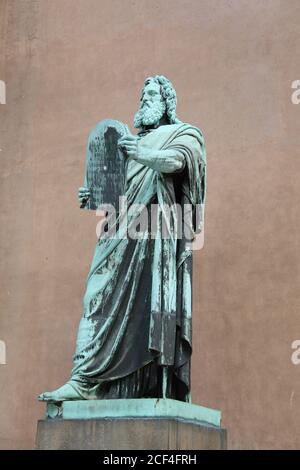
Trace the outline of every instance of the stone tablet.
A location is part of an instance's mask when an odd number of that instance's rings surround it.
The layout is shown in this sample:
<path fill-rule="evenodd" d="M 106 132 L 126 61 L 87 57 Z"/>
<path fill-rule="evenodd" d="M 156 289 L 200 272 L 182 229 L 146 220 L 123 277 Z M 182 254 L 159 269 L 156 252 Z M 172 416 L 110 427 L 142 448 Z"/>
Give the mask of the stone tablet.
<path fill-rule="evenodd" d="M 123 155 L 117 144 L 120 137 L 131 132 L 126 125 L 118 121 L 107 119 L 98 123 L 89 136 L 87 150 L 84 186 L 88 188 L 91 194 L 89 199 L 84 209 L 95 210 L 102 204 L 110 204 L 114 206 L 118 212 L 119 197 L 125 194 L 126 174 L 126 160 Z"/>

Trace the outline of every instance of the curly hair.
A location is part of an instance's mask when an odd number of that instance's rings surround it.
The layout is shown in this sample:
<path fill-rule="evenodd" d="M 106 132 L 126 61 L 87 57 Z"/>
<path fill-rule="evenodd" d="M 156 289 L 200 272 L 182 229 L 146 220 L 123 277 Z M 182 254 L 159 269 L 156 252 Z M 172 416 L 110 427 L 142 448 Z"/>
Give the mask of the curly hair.
<path fill-rule="evenodd" d="M 172 84 L 165 76 L 161 75 L 157 75 L 153 77 L 149 77 L 145 80 L 144 87 L 152 81 L 156 83 L 160 86 L 160 91 L 162 96 L 165 101 L 166 105 L 166 111 L 168 119 L 170 124 L 176 124 L 182 122 L 176 117 L 176 112 L 177 98 L 175 89 Z M 143 89 L 142 91 L 142 97 L 143 95 Z"/>

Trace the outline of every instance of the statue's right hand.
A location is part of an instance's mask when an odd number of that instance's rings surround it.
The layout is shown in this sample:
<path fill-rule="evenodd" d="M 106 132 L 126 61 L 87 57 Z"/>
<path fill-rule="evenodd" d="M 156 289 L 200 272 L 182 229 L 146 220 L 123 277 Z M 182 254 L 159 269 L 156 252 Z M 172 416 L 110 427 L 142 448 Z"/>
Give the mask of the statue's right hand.
<path fill-rule="evenodd" d="M 80 187 L 78 191 L 78 197 L 79 203 L 81 208 L 85 207 L 86 204 L 90 196 L 90 192 L 88 188 L 84 187 Z"/>

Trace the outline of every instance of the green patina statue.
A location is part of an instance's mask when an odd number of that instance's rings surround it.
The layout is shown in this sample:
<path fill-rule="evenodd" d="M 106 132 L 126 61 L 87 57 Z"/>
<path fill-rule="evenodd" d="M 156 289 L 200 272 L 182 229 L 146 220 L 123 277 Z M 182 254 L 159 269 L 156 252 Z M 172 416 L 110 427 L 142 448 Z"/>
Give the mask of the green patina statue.
<path fill-rule="evenodd" d="M 90 271 L 87 280 L 83 304 L 83 314 L 79 327 L 71 377 L 66 384 L 54 391 L 41 394 L 38 399 L 50 402 L 60 402 L 70 400 L 124 398 L 172 398 L 190 403 L 190 364 L 192 348 L 192 243 L 196 236 L 203 228 L 203 213 L 206 185 L 206 155 L 202 133 L 195 127 L 180 121 L 176 116 L 176 93 L 170 81 L 163 76 L 157 76 L 146 79 L 142 92 L 139 109 L 135 116 L 134 125 L 139 133 L 133 136 L 125 125 L 110 120 L 111 128 L 115 123 L 114 135 L 121 129 L 118 135 L 118 149 L 126 162 L 124 195 L 127 202 L 127 213 L 126 224 L 122 223 L 122 207 L 118 211 L 114 222 L 115 236 L 108 236 L 109 230 L 104 230 L 99 237 Z M 126 236 L 131 225 L 136 226 L 142 210 L 130 210 L 141 207 L 148 209 L 155 207 L 155 237 L 152 230 L 153 222 L 146 218 L 146 228 L 136 237 Z M 92 198 L 90 187 L 83 187 L 79 189 L 80 207 L 87 207 Z M 178 230 L 179 221 L 189 227 L 188 233 Z M 95 133 L 90 136 L 90 150 L 96 140 Z M 189 217 L 184 220 L 185 207 L 189 208 Z"/>

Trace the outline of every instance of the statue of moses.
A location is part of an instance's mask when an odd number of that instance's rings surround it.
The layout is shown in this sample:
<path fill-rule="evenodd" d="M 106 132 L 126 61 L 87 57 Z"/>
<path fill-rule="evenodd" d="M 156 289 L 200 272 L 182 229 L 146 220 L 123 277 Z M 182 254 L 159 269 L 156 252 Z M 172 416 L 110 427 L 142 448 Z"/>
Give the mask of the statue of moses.
<path fill-rule="evenodd" d="M 140 100 L 140 107 L 134 118 L 134 126 L 137 130 L 137 136 L 127 132 L 118 141 L 118 145 L 127 163 L 125 193 L 127 204 L 127 225 L 121 224 L 122 210 L 118 211 L 115 223 L 116 235 L 109 237 L 104 230 L 98 240 L 90 271 L 88 275 L 83 303 L 83 313 L 79 326 L 73 367 L 69 380 L 59 389 L 39 395 L 40 400 L 58 402 L 69 400 L 135 398 L 171 398 L 187 402 L 191 401 L 191 383 L 190 376 L 192 344 L 192 242 L 203 229 L 203 212 L 206 188 L 206 156 L 203 135 L 198 128 L 180 121 L 176 115 L 176 92 L 170 81 L 163 76 L 146 78 Z M 136 223 L 140 210 L 128 211 L 134 207 L 144 207 L 150 211 L 152 206 L 157 208 L 155 215 L 155 237 L 151 231 L 150 222 L 142 236 L 136 237 L 124 236 L 125 231 Z M 79 189 L 79 200 L 81 207 L 88 203 L 91 188 L 83 187 Z M 185 230 L 178 235 L 178 222 L 188 225 L 188 237 Z M 189 208 L 189 217 L 184 221 L 185 207 Z M 167 237 L 163 233 L 163 225 L 166 229 Z"/>

